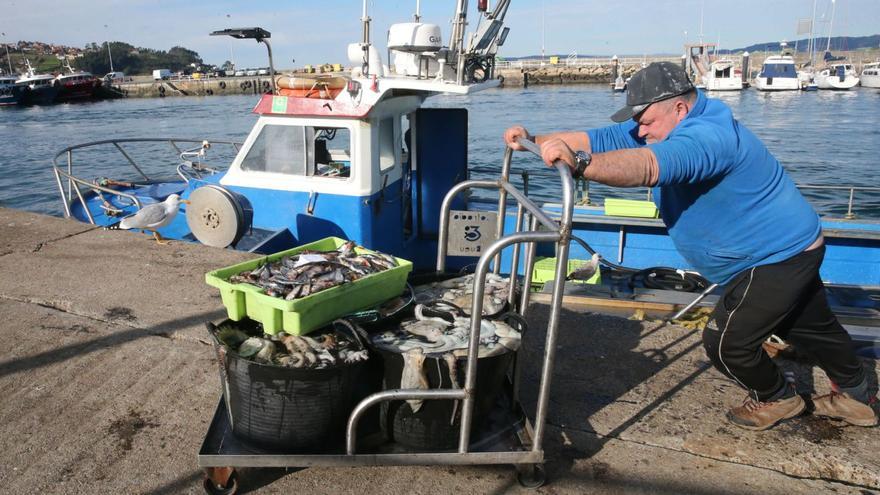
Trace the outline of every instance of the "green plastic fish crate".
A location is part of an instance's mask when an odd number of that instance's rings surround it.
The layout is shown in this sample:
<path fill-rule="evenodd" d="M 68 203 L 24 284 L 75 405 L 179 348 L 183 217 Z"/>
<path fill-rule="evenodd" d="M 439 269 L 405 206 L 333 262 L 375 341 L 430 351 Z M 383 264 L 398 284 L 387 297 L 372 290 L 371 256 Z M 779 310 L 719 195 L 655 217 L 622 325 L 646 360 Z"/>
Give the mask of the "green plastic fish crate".
<path fill-rule="evenodd" d="M 335 250 L 348 241 L 335 237 L 330 237 L 261 258 L 208 272 L 205 277 L 207 285 L 218 288 L 229 318 L 234 321 L 239 321 L 245 317 L 262 323 L 266 333 L 274 335 L 281 331 L 294 335 L 303 335 L 321 327 L 341 316 L 373 307 L 404 292 L 407 277 L 412 268 L 412 262 L 397 258 L 398 266 L 291 301 L 264 294 L 262 288 L 249 284 L 228 282 L 230 277 L 239 273 L 257 268 L 269 262 L 307 250 L 322 251 Z M 357 247 L 356 253 L 369 253 L 373 251 Z"/>
<path fill-rule="evenodd" d="M 545 258 L 538 258 L 534 266 L 532 277 L 532 284 L 541 285 L 555 279 L 556 265 L 557 261 L 555 257 L 549 257 Z M 590 260 L 569 259 L 568 264 L 567 275 L 569 275 L 577 269 L 590 263 Z M 571 280 L 575 283 L 596 284 L 601 283 L 601 273 L 598 269 L 595 274 L 587 280 Z"/>
<path fill-rule="evenodd" d="M 659 218 L 659 212 L 656 206 L 652 201 L 640 200 L 633 200 L 610 198 L 605 199 L 605 215 L 614 216 L 650 218 Z"/>

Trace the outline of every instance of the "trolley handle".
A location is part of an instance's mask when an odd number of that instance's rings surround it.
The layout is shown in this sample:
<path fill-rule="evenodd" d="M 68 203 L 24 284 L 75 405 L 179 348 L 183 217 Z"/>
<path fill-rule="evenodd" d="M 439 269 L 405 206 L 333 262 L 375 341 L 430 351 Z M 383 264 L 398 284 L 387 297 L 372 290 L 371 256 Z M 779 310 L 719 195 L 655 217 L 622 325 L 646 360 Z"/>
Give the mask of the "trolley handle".
<path fill-rule="evenodd" d="M 560 174 L 560 175 L 565 186 L 569 185 L 566 181 L 572 182 L 571 169 L 567 163 L 561 160 L 558 160 L 553 163 L 553 167 L 555 167 Z M 541 147 L 531 140 L 522 138 L 517 139 L 517 143 L 540 158 L 541 158 Z M 572 186 L 573 188 L 573 181 Z"/>

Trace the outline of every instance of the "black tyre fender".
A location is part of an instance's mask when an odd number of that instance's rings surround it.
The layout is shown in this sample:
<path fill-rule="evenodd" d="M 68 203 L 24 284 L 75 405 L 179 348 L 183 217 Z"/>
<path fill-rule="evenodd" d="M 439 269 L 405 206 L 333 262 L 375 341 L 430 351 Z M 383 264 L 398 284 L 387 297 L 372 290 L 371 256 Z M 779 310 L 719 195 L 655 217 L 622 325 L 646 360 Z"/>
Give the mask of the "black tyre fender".
<path fill-rule="evenodd" d="M 241 82 L 240 84 L 240 88 L 243 90 L 247 88 L 247 82 Z"/>
<path fill-rule="evenodd" d="M 209 96 L 214 94 L 213 90 L 212 89 L 208 89 L 205 91 L 206 95 L 210 95 Z"/>
<path fill-rule="evenodd" d="M 264 90 L 265 89 L 269 89 L 270 87 L 270 82 L 268 80 L 264 80 L 263 83 Z"/>
<path fill-rule="evenodd" d="M 226 89 L 226 82 L 224 81 L 220 81 L 219 83 L 219 87 L 222 89 Z"/>
<path fill-rule="evenodd" d="M 161 86 L 158 87 L 158 91 L 160 95 L 164 95 L 166 91 L 164 86 L 159 85 Z"/>

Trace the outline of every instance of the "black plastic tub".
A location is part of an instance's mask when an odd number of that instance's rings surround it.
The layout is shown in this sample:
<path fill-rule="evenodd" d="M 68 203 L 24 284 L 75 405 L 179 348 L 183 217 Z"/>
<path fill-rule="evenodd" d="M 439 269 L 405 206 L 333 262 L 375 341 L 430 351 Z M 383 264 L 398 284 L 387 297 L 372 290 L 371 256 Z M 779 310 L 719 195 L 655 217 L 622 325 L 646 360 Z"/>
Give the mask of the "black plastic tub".
<path fill-rule="evenodd" d="M 341 364 L 330 368 L 306 370 L 252 362 L 230 351 L 216 338 L 217 326 L 207 322 L 207 327 L 212 339 L 220 370 L 221 383 L 229 417 L 235 436 L 244 442 L 260 448 L 288 453 L 309 452 L 330 452 L 340 450 L 343 442 L 347 419 L 355 404 L 367 395 L 378 391 L 381 380 L 381 366 L 374 359 L 352 364 Z"/>
<path fill-rule="evenodd" d="M 449 450 L 457 448 L 459 439 L 462 401 L 434 399 L 424 400 L 418 412 L 414 412 L 407 401 L 391 401 L 382 403 L 380 418 L 382 429 L 388 439 L 410 448 L 431 451 Z M 505 385 L 507 374 L 515 353 L 507 352 L 499 355 L 478 359 L 474 410 L 471 437 L 477 436 L 489 417 L 490 413 Z M 446 362 L 439 356 L 429 354 L 425 357 L 424 368 L 430 389 L 448 389 L 453 388 Z M 378 350 L 384 361 L 384 389 L 399 389 L 404 364 L 402 354 L 382 350 Z M 466 375 L 467 357 L 457 359 L 458 389 L 463 387 Z"/>

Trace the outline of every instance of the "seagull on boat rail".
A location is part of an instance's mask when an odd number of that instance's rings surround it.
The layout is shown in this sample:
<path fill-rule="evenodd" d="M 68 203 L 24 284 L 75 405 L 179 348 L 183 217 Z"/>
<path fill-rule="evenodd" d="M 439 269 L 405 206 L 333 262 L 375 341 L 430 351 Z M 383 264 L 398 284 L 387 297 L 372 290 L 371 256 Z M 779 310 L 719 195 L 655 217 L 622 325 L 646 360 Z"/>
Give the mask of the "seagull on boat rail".
<path fill-rule="evenodd" d="M 180 199 L 179 194 L 171 194 L 162 202 L 148 205 L 142 208 L 132 215 L 125 217 L 113 228 L 125 230 L 136 229 L 151 231 L 158 244 L 167 244 L 156 230 L 170 224 L 179 211 L 179 204 L 189 204 L 191 201 Z"/>

